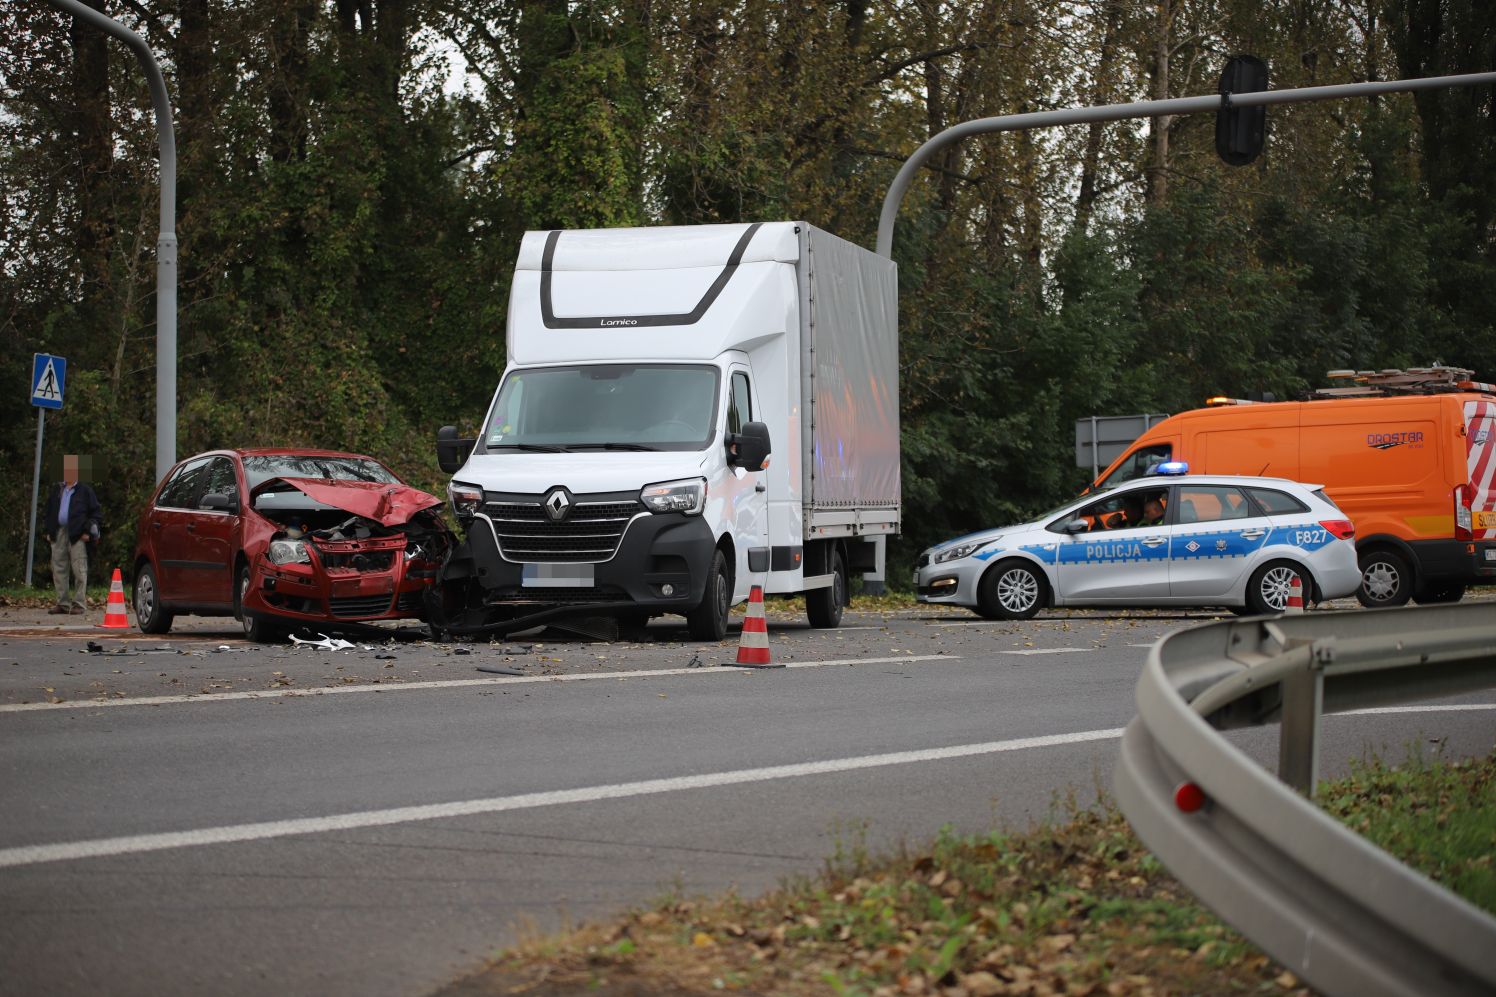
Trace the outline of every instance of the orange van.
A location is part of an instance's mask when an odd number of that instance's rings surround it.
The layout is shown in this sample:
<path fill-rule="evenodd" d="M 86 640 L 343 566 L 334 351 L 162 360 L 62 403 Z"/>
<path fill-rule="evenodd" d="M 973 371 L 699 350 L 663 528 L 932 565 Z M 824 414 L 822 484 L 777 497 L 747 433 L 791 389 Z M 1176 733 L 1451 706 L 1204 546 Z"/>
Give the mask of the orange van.
<path fill-rule="evenodd" d="M 1254 403 L 1214 399 L 1211 406 L 1174 415 L 1149 429 L 1099 476 L 1093 487 L 1111 486 L 1147 473 L 1154 464 L 1168 460 L 1188 462 L 1191 473 L 1277 476 L 1320 485 L 1354 523 L 1362 580 L 1357 598 L 1368 607 L 1397 606 L 1413 598 L 1421 602 L 1457 602 L 1470 584 L 1496 582 L 1496 386 L 1469 381 L 1469 372 L 1437 367 L 1429 370 L 1368 373 L 1331 372 L 1352 384 L 1320 391 L 1304 402 Z"/>

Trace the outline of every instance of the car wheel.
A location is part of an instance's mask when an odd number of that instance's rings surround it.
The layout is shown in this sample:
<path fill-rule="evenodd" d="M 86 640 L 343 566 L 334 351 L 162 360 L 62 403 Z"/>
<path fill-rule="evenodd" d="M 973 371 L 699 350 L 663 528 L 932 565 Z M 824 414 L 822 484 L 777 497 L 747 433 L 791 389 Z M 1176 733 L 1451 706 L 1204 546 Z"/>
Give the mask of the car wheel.
<path fill-rule="evenodd" d="M 689 634 L 693 639 L 703 641 L 721 641 L 726 635 L 731 597 L 732 586 L 726 560 L 721 550 L 717 550 L 714 554 L 703 597 L 699 605 L 686 613 Z"/>
<path fill-rule="evenodd" d="M 1366 608 L 1377 608 L 1401 606 L 1408 602 L 1413 590 L 1413 575 L 1408 560 L 1393 550 L 1381 549 L 1360 554 L 1359 563 L 1362 575 L 1362 582 L 1356 593 L 1357 600 Z"/>
<path fill-rule="evenodd" d="M 1261 567 L 1251 576 L 1246 593 L 1247 607 L 1251 615 L 1263 615 L 1281 613 L 1286 610 L 1293 583 L 1296 578 L 1300 581 L 1302 601 L 1307 605 L 1311 596 L 1313 583 L 1305 571 L 1297 565 L 1284 561 L 1275 561 Z"/>
<path fill-rule="evenodd" d="M 984 575 L 978 593 L 978 613 L 988 619 L 1026 620 L 1034 617 L 1047 602 L 1047 583 L 1038 570 L 1022 562 L 1009 562 L 994 567 Z"/>
<path fill-rule="evenodd" d="M 847 575 L 842 555 L 839 549 L 833 549 L 831 563 L 832 585 L 806 593 L 807 616 L 811 626 L 820 629 L 836 629 L 841 622 L 847 594 Z"/>
<path fill-rule="evenodd" d="M 144 562 L 138 569 L 135 576 L 132 595 L 135 609 L 137 626 L 143 633 L 158 634 L 169 632 L 175 616 L 163 608 L 154 568 L 149 562 Z"/>
<path fill-rule="evenodd" d="M 282 639 L 284 633 L 281 628 L 271 624 L 262 618 L 245 610 L 243 603 L 250 586 L 250 569 L 248 565 L 242 565 L 240 570 L 236 592 L 235 611 L 242 624 L 244 636 L 251 641 L 262 643 L 271 643 Z"/>
<path fill-rule="evenodd" d="M 1460 602 L 1466 591 L 1466 585 L 1460 584 L 1449 584 L 1438 586 L 1431 586 L 1414 596 L 1414 600 L 1420 604 L 1443 604 Z"/>

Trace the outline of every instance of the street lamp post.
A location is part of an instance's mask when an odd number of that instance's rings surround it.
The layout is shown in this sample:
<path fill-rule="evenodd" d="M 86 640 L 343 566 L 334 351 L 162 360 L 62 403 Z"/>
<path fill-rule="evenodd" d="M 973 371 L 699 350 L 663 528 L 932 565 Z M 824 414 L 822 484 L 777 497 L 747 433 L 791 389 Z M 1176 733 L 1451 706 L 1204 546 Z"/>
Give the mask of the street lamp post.
<path fill-rule="evenodd" d="M 157 123 L 160 167 L 160 230 L 157 242 L 157 382 L 156 409 L 156 477 L 159 481 L 175 463 L 177 392 L 177 241 L 175 233 L 176 153 L 170 100 L 160 68 L 144 39 L 129 28 L 76 0 L 46 0 L 49 4 L 126 43 L 140 61 L 149 85 Z"/>

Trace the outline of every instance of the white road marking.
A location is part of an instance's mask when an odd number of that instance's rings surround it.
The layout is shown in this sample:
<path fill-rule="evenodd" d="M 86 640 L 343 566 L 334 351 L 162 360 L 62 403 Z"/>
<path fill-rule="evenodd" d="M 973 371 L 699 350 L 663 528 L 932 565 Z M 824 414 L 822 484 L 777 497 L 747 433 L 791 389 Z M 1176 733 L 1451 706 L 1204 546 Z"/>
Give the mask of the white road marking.
<path fill-rule="evenodd" d="M 833 759 L 820 761 L 472 800 L 172 832 L 0 849 L 0 868 L 101 857 L 203 845 L 222 844 L 484 814 L 599 801 L 840 773 L 870 768 L 930 762 L 1038 748 L 1116 739 L 1124 732 L 1119 728 Z"/>
<path fill-rule="evenodd" d="M 1380 715 L 1408 713 L 1460 712 L 1467 711 L 1496 711 L 1496 703 L 1486 704 L 1420 705 L 1368 708 L 1341 712 L 1327 715 Z"/>
<path fill-rule="evenodd" d="M 1012 621 L 996 620 L 992 621 L 982 620 L 972 620 L 970 621 L 944 622 L 934 622 L 927 624 L 932 627 L 945 628 L 999 626 L 1012 625 L 1018 621 Z"/>
<path fill-rule="evenodd" d="M 1088 653 L 1095 650 L 1094 648 L 1079 648 L 1063 647 L 1061 648 L 1044 648 L 1000 651 L 996 653 L 1015 655 L 1034 655 L 1068 653 Z"/>
<path fill-rule="evenodd" d="M 107 707 L 173 705 L 243 700 L 301 698 L 343 694 L 394 692 L 436 689 L 582 681 L 615 680 L 671 676 L 731 674 L 750 673 L 759 670 L 733 665 L 705 665 L 695 668 L 683 668 L 503 677 L 334 686 L 296 689 L 246 690 L 230 692 L 73 701 L 0 704 L 0 713 L 52 710 L 88 710 Z M 961 660 L 957 655 L 909 655 L 885 657 L 785 662 L 785 667 L 791 669 L 896 663 Z"/>

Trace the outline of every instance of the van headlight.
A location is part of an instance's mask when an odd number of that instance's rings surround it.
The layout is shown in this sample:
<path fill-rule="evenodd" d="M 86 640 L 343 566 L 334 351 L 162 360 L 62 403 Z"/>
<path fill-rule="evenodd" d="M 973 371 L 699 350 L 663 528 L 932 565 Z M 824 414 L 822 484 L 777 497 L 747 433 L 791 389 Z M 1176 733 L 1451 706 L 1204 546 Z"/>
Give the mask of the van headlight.
<path fill-rule="evenodd" d="M 460 519 L 468 519 L 475 515 L 483 503 L 483 489 L 473 486 L 453 481 L 448 484 L 449 498 L 454 512 Z"/>
<path fill-rule="evenodd" d="M 943 563 L 967 557 L 1001 539 L 999 536 L 982 540 L 963 543 L 935 554 L 932 558 L 932 563 Z"/>
<path fill-rule="evenodd" d="M 290 540 L 282 539 L 272 541 L 268 549 L 267 555 L 272 563 L 279 565 L 298 563 L 310 564 L 310 557 L 305 543 L 300 540 Z"/>
<path fill-rule="evenodd" d="M 653 513 L 679 512 L 688 515 L 700 514 L 704 507 L 707 486 L 705 478 L 692 478 L 646 485 L 640 493 L 640 502 Z"/>

